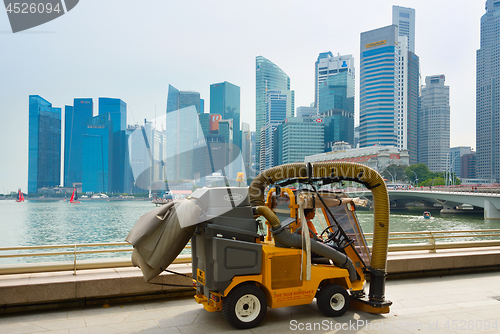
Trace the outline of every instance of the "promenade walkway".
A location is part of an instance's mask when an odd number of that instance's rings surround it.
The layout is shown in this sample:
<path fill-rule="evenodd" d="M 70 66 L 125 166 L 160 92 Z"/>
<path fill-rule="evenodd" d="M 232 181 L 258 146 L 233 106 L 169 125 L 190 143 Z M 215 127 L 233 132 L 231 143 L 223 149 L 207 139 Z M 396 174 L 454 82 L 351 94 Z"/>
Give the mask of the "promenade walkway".
<path fill-rule="evenodd" d="M 310 305 L 268 310 L 265 320 L 259 327 L 249 330 L 240 331 L 234 329 L 225 322 L 221 313 L 208 313 L 190 297 L 137 303 L 127 303 L 112 305 L 106 309 L 101 306 L 52 311 L 42 311 L 0 316 L 0 333 L 5 334 L 38 333 L 62 334 L 117 333 L 236 333 L 332 333 L 499 333 L 500 327 L 500 272 L 482 273 L 387 281 L 386 296 L 394 302 L 390 314 L 382 315 L 373 315 L 349 310 L 344 316 L 337 318 L 327 318 L 320 313 L 314 302 Z"/>

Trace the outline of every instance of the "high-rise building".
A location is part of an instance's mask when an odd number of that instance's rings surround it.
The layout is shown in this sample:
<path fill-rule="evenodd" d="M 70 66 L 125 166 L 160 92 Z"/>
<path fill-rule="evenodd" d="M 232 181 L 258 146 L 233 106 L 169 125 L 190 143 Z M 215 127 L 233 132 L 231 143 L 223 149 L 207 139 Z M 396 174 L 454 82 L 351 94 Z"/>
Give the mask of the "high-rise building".
<path fill-rule="evenodd" d="M 180 91 L 171 85 L 170 84 L 168 89 L 167 104 L 167 113 L 171 112 L 191 106 L 195 106 L 197 113 L 200 114 L 201 112 L 201 105 L 205 105 L 200 101 L 200 93 L 192 91 Z"/>
<path fill-rule="evenodd" d="M 418 161 L 427 165 L 430 171 L 439 172 L 448 170 L 449 164 L 450 140 L 450 116 L 449 93 L 449 87 L 444 84 L 445 80 L 445 75 L 437 75 L 435 76 L 427 76 L 425 80 L 426 85 L 421 87 L 421 94 L 419 104 L 419 154 Z"/>
<path fill-rule="evenodd" d="M 320 90 L 322 86 L 322 83 L 326 81 L 329 76 L 335 75 L 339 73 L 347 72 L 349 76 L 351 76 L 354 83 L 355 76 L 354 63 L 354 59 L 352 55 L 341 55 L 333 56 L 332 52 L 324 52 L 320 53 L 315 64 L 315 100 L 314 105 L 319 113 L 320 95 Z"/>
<path fill-rule="evenodd" d="M 418 101 L 420 88 L 419 83 L 420 74 L 419 73 L 419 57 L 409 50 L 408 54 L 407 83 L 407 101 L 406 108 L 407 106 L 406 120 L 407 149 L 410 156 L 410 164 L 416 164 L 418 161 L 418 126 L 419 122 L 418 117 Z"/>
<path fill-rule="evenodd" d="M 461 157 L 465 155 L 470 154 L 472 151 L 471 147 L 467 147 L 462 146 L 458 147 L 454 147 L 450 148 L 449 169 L 450 172 L 455 174 L 456 177 L 461 178 L 465 176 L 462 176 L 461 167 Z"/>
<path fill-rule="evenodd" d="M 460 166 L 461 178 L 467 178 L 472 179 L 476 178 L 476 160 L 475 158 L 476 152 L 472 151 L 471 153 L 463 155 L 460 159 Z"/>
<path fill-rule="evenodd" d="M 490 180 L 492 182 L 500 182 L 500 131 L 499 127 L 500 121 L 500 54 L 499 50 L 500 30 L 500 0 L 487 0 L 485 7 L 486 12 L 481 18 L 480 47 L 477 51 L 476 78 L 476 173 L 477 178 Z"/>
<path fill-rule="evenodd" d="M 240 87 L 225 81 L 223 82 L 210 85 L 210 114 L 220 114 L 224 120 L 233 119 L 234 143 L 240 150 L 242 149 L 240 123 Z"/>
<path fill-rule="evenodd" d="M 360 147 L 364 147 L 376 145 L 387 146 L 396 146 L 398 141 L 398 108 L 396 104 L 400 89 L 398 72 L 400 56 L 398 29 L 396 25 L 381 28 L 361 33 L 360 58 Z"/>
<path fill-rule="evenodd" d="M 399 26 L 399 36 L 406 36 L 408 41 L 408 45 L 409 51 L 415 53 L 415 10 L 411 8 L 402 7 L 393 5 L 392 24 Z"/>
<path fill-rule="evenodd" d="M 262 128 L 265 127 L 266 121 L 266 111 L 267 91 L 272 90 L 279 90 L 287 96 L 286 117 L 293 117 L 294 111 L 294 91 L 290 91 L 290 79 L 286 73 L 271 61 L 261 56 L 257 56 L 256 59 L 256 157 L 260 162 L 261 152 L 261 137 L 266 134 L 261 134 Z"/>
<path fill-rule="evenodd" d="M 113 173 L 115 164 L 113 152 L 113 125 L 111 113 L 104 113 L 96 116 L 88 120 L 85 134 L 83 135 L 82 152 L 83 167 L 82 172 L 82 192 L 110 192 L 113 186 Z"/>
<path fill-rule="evenodd" d="M 93 118 L 93 102 L 92 98 L 75 98 L 73 106 L 65 106 L 65 119 L 64 172 L 64 187 L 73 187 L 82 183 L 82 160 L 83 136 L 86 132 L 88 119 Z"/>
<path fill-rule="evenodd" d="M 245 165 L 246 175 L 251 175 L 252 153 L 251 133 L 250 129 L 250 125 L 244 122 L 241 123 L 242 127 L 242 152 L 243 160 Z"/>
<path fill-rule="evenodd" d="M 324 131 L 322 118 L 314 117 L 290 117 L 275 128 L 274 135 L 274 159 L 276 165 L 299 162 L 303 162 L 306 156 L 323 153 L 324 139 Z"/>
<path fill-rule="evenodd" d="M 113 178 L 110 184 L 109 192 L 123 192 L 130 187 L 131 180 L 125 177 L 125 175 L 129 174 L 130 164 L 127 158 L 128 154 L 128 141 L 126 137 L 127 106 L 125 102 L 117 98 L 107 98 L 99 97 L 99 115 L 104 115 L 109 113 L 113 128 L 112 127 L 113 138 L 112 142 L 113 162 Z"/>
<path fill-rule="evenodd" d="M 334 143 L 342 141 L 354 145 L 354 73 L 350 69 L 329 75 L 320 85 L 319 94 L 319 116 L 324 120 L 324 140 L 324 152 L 331 151 Z"/>
<path fill-rule="evenodd" d="M 265 145 L 261 140 L 261 145 L 264 150 L 261 150 L 260 169 L 261 171 L 276 166 L 273 153 L 274 137 L 273 138 L 274 131 L 278 125 L 282 123 L 287 117 L 287 102 L 288 96 L 280 91 L 278 90 L 267 90 L 266 113 L 265 134 Z"/>
<path fill-rule="evenodd" d="M 53 108 L 51 103 L 37 95 L 29 95 L 29 137 L 28 160 L 28 194 L 36 194 L 39 188 L 46 187 L 55 187 L 60 185 L 61 153 L 61 108 Z"/>

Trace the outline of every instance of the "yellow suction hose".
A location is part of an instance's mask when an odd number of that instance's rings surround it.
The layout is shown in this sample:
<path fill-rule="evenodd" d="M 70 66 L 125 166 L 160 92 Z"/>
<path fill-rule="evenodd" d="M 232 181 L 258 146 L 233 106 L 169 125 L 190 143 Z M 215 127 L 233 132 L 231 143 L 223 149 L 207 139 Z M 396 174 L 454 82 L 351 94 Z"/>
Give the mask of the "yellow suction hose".
<path fill-rule="evenodd" d="M 389 231 L 389 201 L 387 189 L 383 179 L 380 174 L 371 168 L 357 163 L 341 162 L 321 162 L 312 164 L 304 163 L 295 163 L 278 166 L 267 170 L 258 175 L 252 182 L 249 188 L 249 193 L 251 205 L 255 207 L 260 207 L 265 205 L 264 194 L 265 188 L 269 185 L 284 180 L 294 178 L 314 178 L 329 177 L 340 181 L 344 180 L 353 181 L 364 184 L 372 191 L 374 210 L 374 231 L 371 262 L 371 268 L 385 273 L 386 269 Z M 265 211 L 267 217 L 273 217 L 268 222 L 274 227 L 279 227 L 280 223 L 273 211 L 259 208 L 256 214 L 260 214 Z M 383 291 L 381 297 L 378 293 L 376 299 L 383 299 Z"/>

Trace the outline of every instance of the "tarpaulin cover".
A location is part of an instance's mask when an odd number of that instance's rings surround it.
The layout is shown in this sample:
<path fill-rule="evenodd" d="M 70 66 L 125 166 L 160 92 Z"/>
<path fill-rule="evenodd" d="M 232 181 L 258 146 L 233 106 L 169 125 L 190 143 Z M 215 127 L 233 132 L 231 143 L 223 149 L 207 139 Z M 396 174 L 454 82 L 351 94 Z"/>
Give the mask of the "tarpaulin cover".
<path fill-rule="evenodd" d="M 193 234 L 202 213 L 201 208 L 193 201 L 185 198 L 184 200 L 176 201 L 169 203 L 147 213 L 140 217 L 125 240 L 134 246 L 132 257 L 133 264 L 140 267 L 146 281 L 149 281 L 158 275 L 167 268 L 180 253 L 188 242 Z"/>

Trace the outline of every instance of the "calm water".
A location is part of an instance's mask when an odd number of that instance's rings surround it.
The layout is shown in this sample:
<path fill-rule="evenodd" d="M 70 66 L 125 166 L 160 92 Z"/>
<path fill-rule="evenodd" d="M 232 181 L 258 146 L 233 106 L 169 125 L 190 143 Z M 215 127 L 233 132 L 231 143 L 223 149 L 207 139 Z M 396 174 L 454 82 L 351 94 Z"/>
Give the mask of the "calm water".
<path fill-rule="evenodd" d="M 45 202 L 27 201 L 21 204 L 10 200 L 0 200 L 0 247 L 63 244 L 109 242 L 120 242 L 124 240 L 130 230 L 141 215 L 156 207 L 148 201 L 85 201 L 80 204 L 72 205 L 65 201 Z M 429 219 L 423 219 L 421 210 L 416 210 L 409 212 L 401 213 L 397 212 L 391 214 L 390 231 L 458 230 L 487 229 L 500 229 L 500 221 L 484 221 L 482 215 L 440 215 L 438 211 L 432 212 L 433 217 Z M 364 232 L 373 232 L 373 217 L 370 211 L 358 211 L 358 216 Z M 0 259 L 0 264 L 19 262 L 28 262 L 47 261 L 47 258 L 20 258 L 18 259 Z M 105 254 L 100 257 L 108 257 L 112 254 Z M 71 260 L 67 257 L 62 259 L 58 260 Z M 126 254 L 118 254 L 114 256 L 122 256 Z M 81 259 L 89 257 L 84 255 Z"/>

